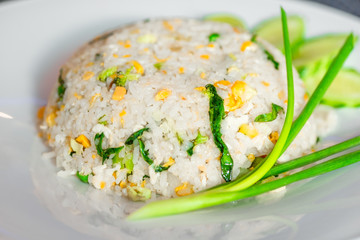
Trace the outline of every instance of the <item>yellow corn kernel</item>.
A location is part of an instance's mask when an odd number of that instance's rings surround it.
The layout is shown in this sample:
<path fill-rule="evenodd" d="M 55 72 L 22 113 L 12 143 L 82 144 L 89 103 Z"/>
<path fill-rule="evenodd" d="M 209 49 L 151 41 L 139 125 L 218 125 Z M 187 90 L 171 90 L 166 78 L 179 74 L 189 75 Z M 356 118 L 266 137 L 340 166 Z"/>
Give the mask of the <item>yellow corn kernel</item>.
<path fill-rule="evenodd" d="M 205 54 L 204 54 L 199 57 L 205 60 L 209 60 L 210 56 L 209 58 L 209 55 Z"/>
<path fill-rule="evenodd" d="M 121 40 L 117 41 L 118 44 L 123 46 L 125 43 L 122 41 Z"/>
<path fill-rule="evenodd" d="M 202 86 L 194 88 L 196 90 L 201 92 L 205 92 L 206 90 L 206 88 Z"/>
<path fill-rule="evenodd" d="M 98 93 L 94 95 L 93 95 L 89 102 L 90 104 L 90 106 L 92 106 L 94 102 L 95 102 L 97 98 L 101 96 L 101 95 L 102 94 Z"/>
<path fill-rule="evenodd" d="M 130 182 L 130 187 L 138 186 L 136 185 L 138 184 L 131 182 Z"/>
<path fill-rule="evenodd" d="M 285 101 L 284 99 L 284 104 L 287 104 L 288 102 L 287 98 Z"/>
<path fill-rule="evenodd" d="M 117 171 L 114 171 L 112 175 L 116 180 Z"/>
<path fill-rule="evenodd" d="M 120 115 L 118 116 L 123 117 L 125 114 L 126 116 L 126 111 L 124 110 L 118 114 Z"/>
<path fill-rule="evenodd" d="M 128 58 L 132 56 L 129 54 L 124 55 L 122 57 L 124 58 Z"/>
<path fill-rule="evenodd" d="M 169 167 L 172 166 L 175 162 L 175 161 L 171 156 L 166 163 L 161 166 L 165 167 Z"/>
<path fill-rule="evenodd" d="M 173 26 L 167 21 L 163 21 L 163 25 L 167 30 L 172 31 L 173 31 Z"/>
<path fill-rule="evenodd" d="M 43 106 L 39 108 L 37 114 L 37 118 L 39 119 L 43 119 L 45 110 L 45 106 Z"/>
<path fill-rule="evenodd" d="M 88 63 L 84 66 L 89 67 L 94 65 L 94 62 L 90 62 Z"/>
<path fill-rule="evenodd" d="M 121 188 L 126 188 L 126 184 L 127 185 L 125 181 L 120 181 L 120 184 L 119 184 Z"/>
<path fill-rule="evenodd" d="M 187 99 L 183 96 L 179 97 L 183 100 L 185 100 Z"/>
<path fill-rule="evenodd" d="M 56 124 L 55 119 L 57 116 L 57 111 L 53 110 L 55 111 L 53 111 L 49 114 L 47 115 L 46 120 L 47 125 L 50 127 L 54 126 Z"/>
<path fill-rule="evenodd" d="M 131 60 L 133 61 L 130 61 L 133 65 L 137 73 L 141 74 L 142 76 L 144 72 L 144 69 L 142 65 L 137 61 L 135 60 Z"/>
<path fill-rule="evenodd" d="M 114 58 L 118 58 L 120 56 L 118 54 L 114 53 L 113 56 Z"/>
<path fill-rule="evenodd" d="M 205 79 L 206 76 L 205 72 L 201 72 L 200 77 L 203 79 Z"/>
<path fill-rule="evenodd" d="M 89 140 L 86 136 L 82 134 L 83 135 L 78 136 L 75 140 L 79 143 L 81 144 L 86 148 L 90 147 L 91 145 L 91 144 Z"/>
<path fill-rule="evenodd" d="M 89 72 L 85 72 L 82 77 L 83 79 L 84 80 L 88 80 L 94 76 L 96 74 L 94 72 L 88 71 Z"/>
<path fill-rule="evenodd" d="M 104 62 L 102 62 L 101 61 L 100 66 L 104 66 Z"/>
<path fill-rule="evenodd" d="M 258 135 L 258 131 L 257 130 L 254 126 L 250 126 L 249 124 L 242 124 L 240 127 L 239 132 L 240 132 L 252 139 L 253 138 L 257 136 Z"/>
<path fill-rule="evenodd" d="M 155 98 L 156 101 L 164 100 L 169 96 L 171 95 L 172 91 L 168 89 L 164 89 L 160 90 L 156 95 Z"/>
<path fill-rule="evenodd" d="M 178 72 L 180 73 L 178 74 L 183 74 L 184 72 L 184 67 L 179 67 Z"/>
<path fill-rule="evenodd" d="M 253 161 L 255 160 L 255 155 L 251 153 L 252 154 L 250 154 L 247 156 L 248 160 L 252 162 Z"/>
<path fill-rule="evenodd" d="M 245 51 L 248 47 L 252 45 L 252 42 L 250 41 L 246 41 L 242 44 L 241 49 L 241 51 Z"/>
<path fill-rule="evenodd" d="M 279 133 L 277 131 L 273 131 L 273 133 L 272 131 L 268 137 L 270 141 L 274 144 L 276 144 L 277 141 L 279 137 Z"/>
<path fill-rule="evenodd" d="M 306 102 L 309 98 L 308 94 L 306 92 L 303 97 Z"/>
<path fill-rule="evenodd" d="M 193 193 L 194 193 L 193 186 L 194 185 L 192 185 L 187 182 L 186 182 L 181 185 L 175 188 L 175 191 L 176 195 L 180 197 L 180 196 L 184 196 L 189 195 Z"/>
<path fill-rule="evenodd" d="M 265 86 L 267 87 L 270 86 L 270 83 L 269 83 L 265 81 L 260 82 Z"/>
<path fill-rule="evenodd" d="M 77 94 L 78 93 L 74 93 L 74 96 L 79 100 L 83 98 L 82 96 Z"/>
<path fill-rule="evenodd" d="M 209 48 L 214 48 L 216 46 L 212 43 L 211 43 L 207 45 Z"/>
<path fill-rule="evenodd" d="M 216 82 L 215 81 L 214 86 L 217 87 L 220 85 L 228 86 L 232 84 L 228 81 L 226 80 L 221 80 Z"/>
<path fill-rule="evenodd" d="M 163 75 L 164 74 L 167 74 L 167 71 L 166 70 L 162 70 Z"/>
<path fill-rule="evenodd" d="M 146 180 L 143 180 L 141 184 L 141 187 L 144 188 L 146 183 Z"/>
<path fill-rule="evenodd" d="M 92 154 L 92 158 L 95 159 L 96 157 L 96 155 L 94 154 Z"/>
<path fill-rule="evenodd" d="M 245 92 L 247 84 L 243 81 L 236 81 L 231 88 L 233 96 L 234 96 L 235 100 L 241 100 L 241 97 Z"/>
<path fill-rule="evenodd" d="M 114 117 L 112 117 L 111 120 L 112 124 L 114 121 Z"/>
<path fill-rule="evenodd" d="M 100 189 L 104 189 L 106 185 L 106 182 L 102 181 L 100 183 Z"/>
<path fill-rule="evenodd" d="M 123 99 L 126 93 L 126 89 L 124 87 L 118 86 L 115 89 L 115 90 L 113 94 L 112 99 L 115 100 L 119 101 Z"/>
<path fill-rule="evenodd" d="M 132 45 L 128 43 L 126 43 L 125 45 L 124 43 L 124 48 L 131 48 Z"/>

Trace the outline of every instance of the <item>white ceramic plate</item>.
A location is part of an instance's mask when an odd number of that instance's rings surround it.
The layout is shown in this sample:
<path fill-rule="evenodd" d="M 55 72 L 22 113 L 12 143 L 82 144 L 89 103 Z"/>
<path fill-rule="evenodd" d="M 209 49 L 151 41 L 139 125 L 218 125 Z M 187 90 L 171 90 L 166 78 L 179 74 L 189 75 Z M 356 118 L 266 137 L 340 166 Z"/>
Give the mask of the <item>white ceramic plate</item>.
<path fill-rule="evenodd" d="M 125 221 L 122 207 L 126 207 L 128 212 L 139 206 L 118 197 L 103 193 L 80 183 L 74 178 L 64 179 L 57 177 L 53 162 L 41 158 L 41 153 L 47 150 L 37 136 L 35 120 L 38 107 L 45 104 L 50 90 L 56 81 L 59 67 L 72 52 L 83 43 L 104 31 L 137 20 L 153 17 L 167 17 L 180 16 L 197 18 L 210 13 L 229 12 L 241 16 L 251 26 L 268 17 L 280 14 L 280 4 L 291 14 L 295 13 L 304 17 L 308 36 L 333 32 L 354 32 L 360 36 L 360 19 L 344 13 L 308 2 L 282 1 L 238 1 L 224 0 L 213 2 L 206 0 L 195 1 L 189 0 L 176 1 L 156 0 L 149 1 L 85 0 L 75 1 L 71 0 L 55 1 L 36 0 L 4 3 L 0 5 L 0 149 L 1 156 L 0 173 L 0 239 L 177 239 L 354 239 L 360 236 L 360 185 L 359 164 L 324 175 L 313 180 L 292 186 L 286 197 L 275 203 L 261 204 L 251 201 L 243 201 L 184 215 L 130 224 Z M 340 124 L 336 132 L 325 141 L 334 142 L 359 134 L 360 124 L 359 111 L 343 109 L 339 111 Z M 357 47 L 346 64 L 360 69 L 359 47 Z"/>

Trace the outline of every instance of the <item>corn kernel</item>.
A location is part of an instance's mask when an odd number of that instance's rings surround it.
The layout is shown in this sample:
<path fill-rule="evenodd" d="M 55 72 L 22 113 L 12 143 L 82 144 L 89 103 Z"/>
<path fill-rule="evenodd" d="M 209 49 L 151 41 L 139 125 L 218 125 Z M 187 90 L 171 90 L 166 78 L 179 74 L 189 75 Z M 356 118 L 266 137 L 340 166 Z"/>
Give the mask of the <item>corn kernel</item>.
<path fill-rule="evenodd" d="M 160 90 L 156 95 L 155 98 L 156 101 L 164 100 L 169 96 L 171 95 L 172 91 L 168 89 L 164 89 Z"/>
<path fill-rule="evenodd" d="M 77 94 L 78 93 L 74 93 L 74 96 L 79 100 L 83 98 L 82 96 Z"/>
<path fill-rule="evenodd" d="M 133 65 L 137 73 L 138 73 L 142 75 L 143 75 L 144 71 L 144 70 L 143 66 L 137 61 L 133 60 L 131 62 Z"/>
<path fill-rule="evenodd" d="M 270 141 L 274 144 L 276 144 L 277 141 L 279 137 L 279 133 L 277 131 L 273 131 L 273 133 L 272 131 L 268 137 Z"/>
<path fill-rule="evenodd" d="M 79 143 L 81 144 L 86 148 L 90 147 L 91 145 L 91 144 L 89 140 L 86 136 L 82 134 L 83 135 L 78 136 L 75 140 Z"/>
<path fill-rule="evenodd" d="M 203 79 L 205 79 L 206 76 L 205 72 L 201 72 L 200 77 Z"/>
<path fill-rule="evenodd" d="M 199 57 L 205 60 L 209 60 L 210 56 L 209 58 L 209 55 L 205 54 L 204 54 Z"/>
<path fill-rule="evenodd" d="M 245 51 L 248 47 L 252 45 L 252 42 L 250 41 L 246 41 L 242 44 L 241 49 L 241 51 Z"/>
<path fill-rule="evenodd" d="M 37 114 L 38 119 L 43 119 L 45 110 L 45 106 L 43 106 L 39 108 Z"/>
<path fill-rule="evenodd" d="M 187 182 L 186 182 L 181 185 L 175 188 L 175 191 L 176 195 L 180 197 L 180 196 L 184 196 L 189 195 L 193 193 L 194 193 L 193 186 L 194 185 L 192 185 Z"/>
<path fill-rule="evenodd" d="M 248 160 L 252 162 L 253 161 L 255 160 L 255 155 L 251 153 L 252 154 L 250 154 L 247 156 Z"/>
<path fill-rule="evenodd" d="M 88 80 L 94 76 L 96 74 L 94 72 L 88 71 L 89 72 L 85 72 L 82 77 L 83 79 L 84 80 Z"/>
<path fill-rule="evenodd" d="M 260 82 L 265 86 L 267 87 L 270 86 L 270 83 L 269 83 L 265 81 Z"/>
<path fill-rule="evenodd" d="M 163 25 L 167 30 L 172 31 L 173 31 L 173 26 L 167 21 L 163 21 Z"/>
<path fill-rule="evenodd" d="M 115 100 L 119 101 L 123 99 L 126 93 L 126 89 L 124 87 L 118 86 L 117 86 L 114 91 L 112 98 L 114 100 Z"/>
<path fill-rule="evenodd" d="M 228 86 L 232 84 L 228 81 L 226 80 L 221 80 L 216 82 L 215 81 L 214 86 L 217 87 L 220 85 Z"/>
<path fill-rule="evenodd" d="M 129 54 L 124 55 L 122 57 L 124 58 L 128 58 L 132 56 Z"/>
<path fill-rule="evenodd" d="M 126 184 L 127 185 L 125 181 L 120 181 L 120 184 L 119 184 L 121 188 L 126 188 Z"/>
<path fill-rule="evenodd" d="M 165 167 L 169 167 L 173 165 L 174 163 L 175 165 L 175 161 L 171 156 L 168 161 L 164 164 L 161 166 Z"/>
<path fill-rule="evenodd" d="M 102 181 L 101 181 L 100 185 L 100 189 L 104 189 L 106 185 L 106 182 Z"/>
<path fill-rule="evenodd" d="M 258 135 L 258 131 L 257 130 L 254 126 L 250 126 L 249 124 L 242 124 L 240 127 L 239 132 L 240 132 L 252 139 L 253 138 L 257 136 Z"/>
<path fill-rule="evenodd" d="M 120 56 L 118 54 L 114 53 L 113 56 L 114 58 L 118 58 Z"/>
<path fill-rule="evenodd" d="M 178 72 L 180 73 L 178 74 L 183 74 L 184 72 L 184 67 L 179 67 Z"/>

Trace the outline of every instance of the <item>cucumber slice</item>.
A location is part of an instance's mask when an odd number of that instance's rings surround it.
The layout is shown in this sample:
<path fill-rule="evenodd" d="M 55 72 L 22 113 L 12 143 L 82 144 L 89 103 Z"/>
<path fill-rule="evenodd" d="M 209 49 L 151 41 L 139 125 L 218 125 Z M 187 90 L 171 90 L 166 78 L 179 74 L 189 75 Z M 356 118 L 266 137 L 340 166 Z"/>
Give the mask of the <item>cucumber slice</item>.
<path fill-rule="evenodd" d="M 335 107 L 360 107 L 360 73 L 354 69 L 348 68 L 342 68 L 322 99 L 323 103 Z M 307 77 L 304 81 L 306 89 L 310 94 L 314 91 L 318 84 L 321 80 L 324 74 L 316 74 L 311 77 Z"/>
<path fill-rule="evenodd" d="M 309 39 L 299 44 L 293 48 L 293 63 L 296 68 L 300 69 L 316 62 L 322 59 L 326 58 L 330 58 L 334 57 L 344 43 L 348 35 L 349 34 L 333 34 L 329 35 L 324 35 Z"/>
<path fill-rule="evenodd" d="M 220 22 L 227 23 L 241 30 L 246 30 L 247 28 L 244 22 L 238 17 L 234 15 L 227 13 L 215 13 L 217 14 L 212 14 L 204 16 L 202 20 Z"/>
<path fill-rule="evenodd" d="M 258 36 L 266 40 L 272 44 L 279 49 L 283 51 L 283 43 L 282 24 L 280 16 L 279 17 L 271 18 L 262 22 L 255 26 L 252 32 Z M 287 21 L 288 21 L 289 37 L 290 43 L 292 46 L 303 40 L 305 32 L 305 28 L 303 19 L 299 16 L 291 15 L 293 16 L 288 16 Z"/>

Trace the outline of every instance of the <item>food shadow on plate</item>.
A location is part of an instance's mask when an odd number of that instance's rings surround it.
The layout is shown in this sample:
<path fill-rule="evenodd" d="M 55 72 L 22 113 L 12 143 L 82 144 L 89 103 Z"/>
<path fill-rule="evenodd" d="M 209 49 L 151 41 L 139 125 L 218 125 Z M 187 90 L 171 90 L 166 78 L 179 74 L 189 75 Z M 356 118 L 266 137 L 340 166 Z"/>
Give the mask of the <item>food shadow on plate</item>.
<path fill-rule="evenodd" d="M 41 159 L 34 157 L 47 150 L 38 138 L 33 141 L 32 151 L 31 174 L 37 196 L 50 211 L 55 218 L 79 232 L 104 239 L 118 239 L 122 237 L 129 239 L 166 239 L 171 233 L 174 239 L 257 239 L 296 238 L 299 228 L 299 221 L 308 214 L 316 212 L 321 213 L 328 211 L 349 211 L 353 209 L 360 209 L 360 199 L 352 197 L 347 194 L 338 195 L 344 187 L 356 183 L 357 177 L 355 168 L 349 168 L 341 169 L 329 174 L 291 185 L 287 193 L 283 199 L 263 202 L 260 198 L 252 198 L 234 202 L 220 206 L 182 215 L 148 220 L 139 222 L 129 222 L 125 219 L 128 214 L 142 206 L 144 203 L 130 201 L 114 193 L 105 193 L 80 182 L 76 177 L 63 178 L 56 175 L 57 170 L 51 159 Z"/>

